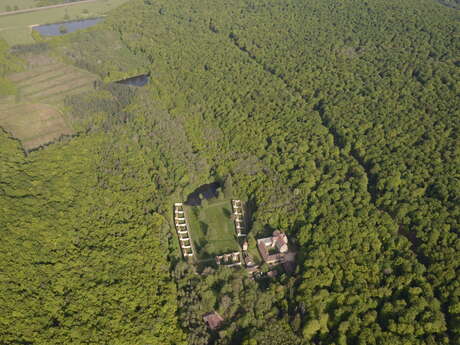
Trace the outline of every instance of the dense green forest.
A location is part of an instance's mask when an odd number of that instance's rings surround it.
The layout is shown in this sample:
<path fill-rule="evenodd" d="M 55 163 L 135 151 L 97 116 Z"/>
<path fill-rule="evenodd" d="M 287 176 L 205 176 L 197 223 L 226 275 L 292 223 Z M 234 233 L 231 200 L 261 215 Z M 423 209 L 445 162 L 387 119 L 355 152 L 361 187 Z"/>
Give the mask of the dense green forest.
<path fill-rule="evenodd" d="M 57 144 L 40 153 L 25 158 L 17 142 L 1 132 L 1 144 L 0 221 L 2 225 L 2 241 L 0 269 L 2 273 L 0 302 L 1 316 L 0 343 L 5 344 L 131 344 L 135 343 L 176 344 L 181 343 L 182 336 L 177 327 L 175 298 L 176 290 L 168 271 L 169 266 L 163 251 L 168 249 L 162 238 L 165 233 L 165 221 L 150 204 L 159 205 L 155 200 L 156 189 L 145 174 L 145 167 L 133 174 L 126 171 L 127 160 L 110 173 L 112 163 L 110 155 L 113 145 L 125 145 L 121 134 L 115 144 L 106 136 L 97 135 L 74 139 L 71 145 L 65 143 Z M 139 163 L 143 160 L 132 152 L 122 150 L 128 159 Z"/>
<path fill-rule="evenodd" d="M 68 97 L 65 106 L 78 135 L 24 156 L 19 142 L 0 132 L 0 221 L 2 236 L 0 271 L 0 343 L 11 344 L 337 344 L 456 344 L 460 342 L 460 189 L 458 11 L 433 1 L 323 0 L 217 1 L 133 0 L 109 15 L 102 26 L 49 41 L 48 53 L 100 75 L 105 82 L 140 73 L 150 73 L 150 85 L 139 89 L 101 82 L 89 93 Z M 231 180 L 233 192 L 251 207 L 251 241 L 280 227 L 298 248 L 297 271 L 274 279 L 252 280 L 244 270 L 195 266 L 182 261 L 171 223 L 171 205 L 203 183 Z M 208 330 L 201 317 L 214 309 L 226 320 L 217 333 Z M 0 48 L 0 61 L 13 62 L 6 48 Z M 10 72 L 1 68 L 0 78 Z"/>

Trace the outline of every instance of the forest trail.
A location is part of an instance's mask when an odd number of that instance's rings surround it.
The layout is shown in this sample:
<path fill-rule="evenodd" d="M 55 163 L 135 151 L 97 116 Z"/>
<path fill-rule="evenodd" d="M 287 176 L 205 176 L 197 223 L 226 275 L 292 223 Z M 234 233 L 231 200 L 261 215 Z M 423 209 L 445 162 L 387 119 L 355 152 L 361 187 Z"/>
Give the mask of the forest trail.
<path fill-rule="evenodd" d="M 13 11 L 4 12 L 0 12 L 0 16 L 4 16 L 11 15 L 26 13 L 33 12 L 50 9 L 54 8 L 65 7 L 79 4 L 84 3 L 89 3 L 99 1 L 97 0 L 80 0 L 82 1 L 77 1 L 63 4 L 53 5 L 40 7 L 25 9 Z"/>

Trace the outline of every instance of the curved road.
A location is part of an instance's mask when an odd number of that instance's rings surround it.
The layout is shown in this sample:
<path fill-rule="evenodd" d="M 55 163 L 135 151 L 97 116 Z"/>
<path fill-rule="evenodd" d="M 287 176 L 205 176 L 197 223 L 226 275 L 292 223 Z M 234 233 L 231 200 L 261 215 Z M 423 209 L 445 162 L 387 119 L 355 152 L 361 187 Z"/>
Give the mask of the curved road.
<path fill-rule="evenodd" d="M 0 16 L 4 16 L 18 14 L 32 12 L 34 12 L 48 9 L 55 8 L 70 6 L 83 3 L 88 3 L 97 1 L 99 0 L 82 0 L 80 1 L 76 1 L 62 4 L 46 6 L 19 10 L 6 12 L 0 12 Z"/>

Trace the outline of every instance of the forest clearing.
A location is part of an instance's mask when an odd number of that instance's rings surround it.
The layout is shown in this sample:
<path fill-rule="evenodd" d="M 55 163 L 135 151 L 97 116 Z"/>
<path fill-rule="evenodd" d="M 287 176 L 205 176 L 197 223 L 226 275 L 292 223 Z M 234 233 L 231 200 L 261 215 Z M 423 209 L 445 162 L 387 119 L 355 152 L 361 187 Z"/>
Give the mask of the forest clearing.
<path fill-rule="evenodd" d="M 34 103 L 25 103 L 13 107 L 7 108 L 2 104 L 0 107 L 0 126 L 7 130 L 16 138 L 20 140 L 25 150 L 30 150 L 54 141 L 64 135 L 68 135 L 72 134 L 71 128 L 66 124 L 62 115 L 56 108 L 46 104 Z"/>
<path fill-rule="evenodd" d="M 198 259 L 208 259 L 220 254 L 237 251 L 240 249 L 236 236 L 235 226 L 231 218 L 231 205 L 229 200 L 217 200 L 206 205 L 196 206 L 186 206 L 186 213 L 189 219 L 191 230 L 191 236 L 198 253 Z"/>
<path fill-rule="evenodd" d="M 25 71 L 11 74 L 6 77 L 17 87 L 16 95 L 0 99 L 0 126 L 9 132 L 16 138 L 21 141 L 25 150 L 30 150 L 51 142 L 64 135 L 69 135 L 73 133 L 62 110 L 64 97 L 91 90 L 97 77 L 89 72 L 65 64 L 43 55 L 32 55 L 27 58 L 28 66 Z"/>

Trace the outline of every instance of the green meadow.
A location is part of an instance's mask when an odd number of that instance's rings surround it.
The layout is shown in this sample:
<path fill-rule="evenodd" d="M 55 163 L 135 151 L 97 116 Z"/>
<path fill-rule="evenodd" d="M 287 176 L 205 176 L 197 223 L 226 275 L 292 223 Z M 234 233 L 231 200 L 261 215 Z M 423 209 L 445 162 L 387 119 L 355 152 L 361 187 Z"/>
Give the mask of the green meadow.
<path fill-rule="evenodd" d="M 231 218 L 231 205 L 229 200 L 223 201 L 212 201 L 207 204 L 203 204 L 200 206 L 186 207 L 186 210 L 193 242 L 198 253 L 198 259 L 204 259 L 226 253 L 237 251 L 240 249 L 236 237 L 234 223 Z"/>

